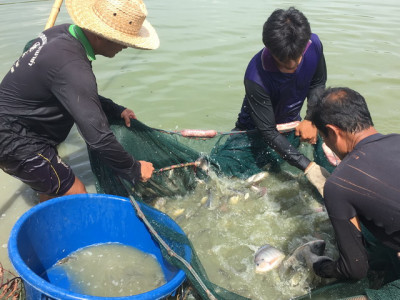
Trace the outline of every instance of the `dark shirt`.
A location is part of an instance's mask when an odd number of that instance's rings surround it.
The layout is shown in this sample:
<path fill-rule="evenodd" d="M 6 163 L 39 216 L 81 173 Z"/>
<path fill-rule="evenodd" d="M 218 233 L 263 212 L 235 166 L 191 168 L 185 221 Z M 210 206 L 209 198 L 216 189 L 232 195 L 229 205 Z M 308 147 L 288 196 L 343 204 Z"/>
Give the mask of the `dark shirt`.
<path fill-rule="evenodd" d="M 330 277 L 360 279 L 366 276 L 369 267 L 367 254 L 362 235 L 349 220 L 357 216 L 363 225 L 379 240 L 385 245 L 400 252 L 400 178 L 398 174 L 400 167 L 400 134 L 385 135 L 375 134 L 364 139 L 357 144 L 351 153 L 346 156 L 328 179 L 324 188 L 325 205 L 334 229 L 340 254 L 339 260 L 333 262 L 325 261 L 313 267 L 316 272 L 320 277 Z"/>
<path fill-rule="evenodd" d="M 46 145 L 56 146 L 66 139 L 73 125 L 76 124 L 79 131 L 89 148 L 99 153 L 103 161 L 125 178 L 131 180 L 137 180 L 140 175 L 140 163 L 127 153 L 116 139 L 109 126 L 106 115 L 120 118 L 120 114 L 125 108 L 114 103 L 111 100 L 98 95 L 96 79 L 93 73 L 91 63 L 81 42 L 68 32 L 69 24 L 63 24 L 51 28 L 41 33 L 28 50 L 22 54 L 0 84 L 0 160 L 21 159 L 40 150 Z"/>
<path fill-rule="evenodd" d="M 236 124 L 236 128 L 246 130 L 257 128 L 261 133 L 265 141 L 286 160 L 291 164 L 304 171 L 311 161 L 300 153 L 277 131 L 276 124 L 301 120 L 300 111 L 307 96 L 308 107 L 312 106 L 315 101 L 316 94 L 318 90 L 324 88 L 327 78 L 327 74 L 322 45 L 317 35 L 312 34 L 310 41 L 303 54 L 302 60 L 294 73 L 283 73 L 279 71 L 272 56 L 266 48 L 257 53 L 250 62 L 246 70 L 244 82 L 246 93 Z"/>

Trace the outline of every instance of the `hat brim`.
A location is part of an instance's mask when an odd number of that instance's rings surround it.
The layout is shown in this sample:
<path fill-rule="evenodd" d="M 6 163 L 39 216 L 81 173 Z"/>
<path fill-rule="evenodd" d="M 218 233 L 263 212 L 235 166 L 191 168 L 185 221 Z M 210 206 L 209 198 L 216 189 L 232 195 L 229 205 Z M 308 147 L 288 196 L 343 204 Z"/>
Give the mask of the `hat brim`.
<path fill-rule="evenodd" d="M 94 12 L 92 9 L 93 5 L 96 0 L 66 0 L 66 6 L 69 14 L 74 23 L 80 27 L 98 35 L 109 40 L 128 47 L 150 50 L 156 49 L 159 47 L 160 43 L 157 33 L 150 23 L 145 19 L 137 35 L 133 36 L 117 30 L 104 23 Z"/>

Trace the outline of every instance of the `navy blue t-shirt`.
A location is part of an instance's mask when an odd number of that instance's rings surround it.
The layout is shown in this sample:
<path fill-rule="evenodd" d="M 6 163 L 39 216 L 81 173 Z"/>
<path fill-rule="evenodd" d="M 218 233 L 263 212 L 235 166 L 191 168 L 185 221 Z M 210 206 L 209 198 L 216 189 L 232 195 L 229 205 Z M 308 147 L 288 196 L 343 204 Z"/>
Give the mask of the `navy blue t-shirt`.
<path fill-rule="evenodd" d="M 279 71 L 274 59 L 267 48 L 263 49 L 254 56 L 249 63 L 245 73 L 244 82 L 246 92 L 238 119 L 235 125 L 237 129 L 244 130 L 258 129 L 266 142 L 271 147 L 292 165 L 304 171 L 311 161 L 298 151 L 282 136 L 278 132 L 276 126 L 278 124 L 301 120 L 300 112 L 306 97 L 308 102 L 308 106 L 312 106 L 315 101 L 318 91 L 324 88 L 327 78 L 327 74 L 325 60 L 323 53 L 323 46 L 316 34 L 312 34 L 309 42 L 302 56 L 302 60 L 294 73 L 283 73 Z"/>

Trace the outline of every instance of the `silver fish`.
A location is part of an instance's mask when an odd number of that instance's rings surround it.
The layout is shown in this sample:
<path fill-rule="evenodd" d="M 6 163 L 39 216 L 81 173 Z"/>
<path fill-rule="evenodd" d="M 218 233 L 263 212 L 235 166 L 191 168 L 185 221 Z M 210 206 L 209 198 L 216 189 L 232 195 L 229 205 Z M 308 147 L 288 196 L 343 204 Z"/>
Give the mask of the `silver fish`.
<path fill-rule="evenodd" d="M 264 171 L 253 175 L 246 180 L 247 184 L 248 184 L 252 185 L 261 181 L 269 175 L 268 173 Z"/>
<path fill-rule="evenodd" d="M 278 267 L 285 257 L 285 254 L 276 248 L 268 244 L 265 245 L 259 248 L 255 254 L 254 262 L 256 266 L 255 271 L 257 273 L 262 273 L 267 272 L 277 267 Z"/>
<path fill-rule="evenodd" d="M 214 198 L 213 192 L 211 188 L 210 187 L 207 191 L 207 199 L 205 205 L 206 208 L 210 210 L 214 210 L 216 207 L 215 203 Z"/>
<path fill-rule="evenodd" d="M 281 265 L 283 261 L 283 268 L 281 268 L 280 273 L 286 273 L 288 270 L 290 268 L 297 263 L 306 263 L 306 255 L 310 252 L 319 256 L 323 255 L 325 248 L 325 241 L 321 240 L 315 240 L 306 243 L 302 245 L 295 249 L 291 255 L 284 262 L 285 254 L 276 248 L 268 244 L 261 247 L 256 252 L 254 261 L 256 265 L 256 273 L 262 273 L 267 272 Z"/>

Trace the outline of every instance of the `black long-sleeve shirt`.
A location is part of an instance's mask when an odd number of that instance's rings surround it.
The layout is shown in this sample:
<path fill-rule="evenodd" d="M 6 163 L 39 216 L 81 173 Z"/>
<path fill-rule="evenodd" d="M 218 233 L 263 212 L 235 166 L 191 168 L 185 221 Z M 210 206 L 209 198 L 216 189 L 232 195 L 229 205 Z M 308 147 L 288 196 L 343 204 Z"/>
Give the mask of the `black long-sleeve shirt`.
<path fill-rule="evenodd" d="M 375 134 L 360 141 L 355 147 L 341 162 L 326 182 L 324 189 L 325 205 L 334 229 L 340 256 L 337 261 L 325 260 L 313 265 L 316 275 L 324 277 L 360 279 L 366 276 L 369 267 L 367 252 L 365 248 L 363 236 L 350 221 L 353 217 L 358 217 L 362 224 L 379 240 L 385 245 L 400 252 L 400 178 L 398 174 L 400 167 L 400 135 L 396 134 L 387 135 Z"/>
<path fill-rule="evenodd" d="M 116 139 L 109 126 L 106 115 L 118 117 L 125 108 L 114 103 L 111 100 L 98 95 L 96 79 L 93 73 L 91 63 L 81 42 L 68 32 L 69 24 L 63 24 L 51 28 L 41 33 L 28 50 L 22 54 L 0 84 L 0 160 L 15 159 L 20 159 L 41 149 L 46 145 L 56 146 L 66 139 L 73 125 L 77 125 L 78 130 L 89 147 L 99 153 L 104 162 L 125 178 L 131 180 L 137 180 L 140 176 L 140 163 L 124 150 L 122 146 Z"/>

